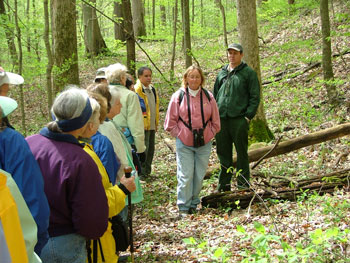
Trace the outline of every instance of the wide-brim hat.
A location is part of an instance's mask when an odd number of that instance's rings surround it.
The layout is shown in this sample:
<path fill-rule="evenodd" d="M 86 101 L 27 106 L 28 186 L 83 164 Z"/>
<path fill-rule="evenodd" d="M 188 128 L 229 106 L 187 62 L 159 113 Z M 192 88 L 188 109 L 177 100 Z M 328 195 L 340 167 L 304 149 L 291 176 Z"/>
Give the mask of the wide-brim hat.
<path fill-rule="evenodd" d="M 24 81 L 23 77 L 20 75 L 14 73 L 8 72 L 2 71 L 4 72 L 0 72 L 0 86 L 2 86 L 4 84 L 8 84 L 19 85 L 23 83 Z"/>
<path fill-rule="evenodd" d="M 5 96 L 0 96 L 0 106 L 2 110 L 3 113 L 2 118 L 7 116 L 13 112 L 18 106 L 17 102 L 15 100 Z"/>

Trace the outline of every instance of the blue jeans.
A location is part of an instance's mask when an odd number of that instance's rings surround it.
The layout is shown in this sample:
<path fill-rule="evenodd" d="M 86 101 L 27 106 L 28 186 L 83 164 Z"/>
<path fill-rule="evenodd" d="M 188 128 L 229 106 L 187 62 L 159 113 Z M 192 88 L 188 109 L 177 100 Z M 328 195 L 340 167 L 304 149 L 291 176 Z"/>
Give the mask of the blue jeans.
<path fill-rule="evenodd" d="M 212 141 L 203 146 L 197 148 L 184 145 L 180 139 L 176 138 L 176 147 L 177 169 L 177 178 L 178 182 L 177 189 L 177 204 L 180 211 L 187 211 L 191 208 L 196 208 L 199 203 L 200 203 L 199 194 L 201 190 L 203 181 L 208 166 L 209 158 L 211 153 L 211 149 Z"/>
<path fill-rule="evenodd" d="M 85 263 L 87 259 L 86 246 L 86 240 L 83 236 L 76 234 L 69 234 L 55 237 L 50 237 L 48 243 L 44 247 L 41 253 L 41 258 L 43 263 Z"/>

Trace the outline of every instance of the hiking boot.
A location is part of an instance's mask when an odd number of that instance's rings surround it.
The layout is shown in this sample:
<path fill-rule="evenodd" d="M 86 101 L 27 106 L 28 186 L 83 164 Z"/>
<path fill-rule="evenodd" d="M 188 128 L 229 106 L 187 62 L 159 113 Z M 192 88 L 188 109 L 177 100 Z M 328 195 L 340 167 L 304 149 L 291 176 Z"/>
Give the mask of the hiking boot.
<path fill-rule="evenodd" d="M 193 207 L 191 207 L 188 211 L 189 214 L 196 214 L 197 212 L 197 208 Z"/>

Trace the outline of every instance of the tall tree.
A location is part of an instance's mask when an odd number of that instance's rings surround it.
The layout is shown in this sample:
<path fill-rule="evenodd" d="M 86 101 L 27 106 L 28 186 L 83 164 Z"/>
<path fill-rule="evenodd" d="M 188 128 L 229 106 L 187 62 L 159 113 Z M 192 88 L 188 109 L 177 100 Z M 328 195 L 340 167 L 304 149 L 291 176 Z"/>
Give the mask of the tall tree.
<path fill-rule="evenodd" d="M 10 56 L 14 67 L 18 67 L 18 58 L 17 51 L 14 39 L 15 34 L 14 33 L 12 27 L 13 29 L 13 25 L 10 21 L 9 17 L 7 15 L 6 17 L 6 12 L 4 2 L 4 0 L 0 0 L 0 16 L 3 15 L 2 18 L 4 18 L 0 20 L 1 26 L 5 29 L 5 33 L 9 50 L 10 52 Z"/>
<path fill-rule="evenodd" d="M 14 3 L 15 4 L 14 11 L 15 22 L 16 30 L 16 34 L 18 45 L 18 51 L 19 49 L 18 58 L 18 72 L 21 76 L 22 75 L 23 67 L 23 57 L 22 46 L 21 33 L 21 29 L 19 25 L 18 11 L 18 7 L 17 0 L 15 0 Z M 20 104 L 22 123 L 23 135 L 26 136 L 25 113 L 25 108 L 24 110 L 25 105 L 24 98 L 24 94 L 23 85 L 20 85 Z"/>
<path fill-rule="evenodd" d="M 155 1 L 156 0 L 152 0 L 152 33 L 155 34 L 155 15 L 156 17 L 155 10 L 156 6 Z"/>
<path fill-rule="evenodd" d="M 186 68 L 187 68 L 192 65 L 192 61 L 191 42 L 190 26 L 189 7 L 189 0 L 181 0 L 182 4 L 182 20 L 184 36 L 184 48 L 186 64 Z"/>
<path fill-rule="evenodd" d="M 142 0 L 132 0 L 132 11 L 133 23 L 134 33 L 136 38 L 144 36 L 146 36 L 146 29 L 145 20 L 144 15 L 145 17 L 144 10 L 144 4 Z"/>
<path fill-rule="evenodd" d="M 273 135 L 268 127 L 264 111 L 264 107 L 262 93 L 261 79 L 260 60 L 259 56 L 258 33 L 257 27 L 256 6 L 256 0 L 237 0 L 237 18 L 238 22 L 239 34 L 240 41 L 243 47 L 244 60 L 246 61 L 248 65 L 254 69 L 257 73 L 260 84 L 260 92 L 261 98 L 258 110 L 255 118 L 251 122 L 251 126 L 250 135 L 254 137 L 254 140 L 259 141 L 270 141 L 273 137 Z"/>
<path fill-rule="evenodd" d="M 123 10 L 122 5 L 120 2 L 116 1 L 114 1 L 114 10 L 113 12 L 114 16 L 114 20 L 118 22 L 116 23 L 114 23 L 114 32 L 115 38 L 116 40 L 125 41 L 124 27 Z"/>
<path fill-rule="evenodd" d="M 229 46 L 228 45 L 227 35 L 226 22 L 225 8 L 224 7 L 222 4 L 221 0 L 215 0 L 215 2 L 219 8 L 221 12 L 223 21 L 223 25 L 224 41 L 225 47 Z"/>
<path fill-rule="evenodd" d="M 320 0 L 320 14 L 321 18 L 322 36 L 322 63 L 324 80 L 326 81 L 325 85 L 327 93 L 329 100 L 332 104 L 336 102 L 337 96 L 336 86 L 331 84 L 327 83 L 328 80 L 332 80 L 334 77 L 332 66 L 332 53 L 331 49 L 330 28 L 329 11 L 328 4 L 328 0 Z"/>
<path fill-rule="evenodd" d="M 135 41 L 133 29 L 132 18 L 131 7 L 130 0 L 122 0 L 123 14 L 125 33 L 126 42 L 127 54 L 127 66 L 131 75 L 135 76 L 135 71 L 136 67 L 135 62 L 136 58 L 135 47 Z"/>
<path fill-rule="evenodd" d="M 79 85 L 79 77 L 78 56 L 77 49 L 76 14 L 76 0 L 52 0 L 52 26 L 53 46 L 55 70 L 54 79 L 54 89 L 56 93 L 62 90 L 66 84 L 75 84 Z"/>
<path fill-rule="evenodd" d="M 44 16 L 45 24 L 44 35 L 44 39 L 48 60 L 48 62 L 46 68 L 46 86 L 48 102 L 48 109 L 49 117 L 51 116 L 50 111 L 52 104 L 53 100 L 52 89 L 52 75 L 53 60 L 51 48 L 50 44 L 49 25 L 50 25 L 49 18 L 48 0 L 44 0 Z"/>
<path fill-rule="evenodd" d="M 84 38 L 86 53 L 90 56 L 96 56 L 107 51 L 107 47 L 100 30 L 96 13 L 96 9 L 84 3 L 83 2 L 82 7 L 84 27 Z M 90 5 L 96 6 L 96 0 L 90 0 Z"/>
<path fill-rule="evenodd" d="M 164 26 L 165 28 L 166 24 L 166 9 L 165 5 L 161 4 L 163 5 L 160 5 L 161 22 L 162 26 Z"/>
<path fill-rule="evenodd" d="M 174 65 L 175 61 L 176 43 L 177 27 L 178 9 L 178 0 L 175 0 L 175 5 L 173 8 L 173 39 L 172 54 L 171 63 L 170 74 L 170 78 L 172 82 L 174 79 Z"/>

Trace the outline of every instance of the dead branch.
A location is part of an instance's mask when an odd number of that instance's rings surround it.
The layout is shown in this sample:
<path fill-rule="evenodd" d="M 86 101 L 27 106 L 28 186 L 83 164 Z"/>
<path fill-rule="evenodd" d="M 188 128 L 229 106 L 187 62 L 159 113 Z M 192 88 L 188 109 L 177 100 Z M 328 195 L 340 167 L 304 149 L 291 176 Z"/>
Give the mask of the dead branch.
<path fill-rule="evenodd" d="M 271 188 L 258 188 L 255 192 L 249 191 L 230 191 L 222 193 L 215 193 L 202 198 L 202 206 L 216 207 L 220 206 L 224 207 L 227 206 L 235 208 L 239 207 L 244 208 L 249 207 L 252 203 L 261 202 L 267 199 L 272 199 L 296 201 L 296 197 L 304 193 L 308 190 L 310 192 L 316 191 L 321 195 L 325 193 L 332 193 L 337 188 L 348 188 L 349 184 L 350 168 L 327 174 L 306 179 L 296 180 L 298 187 L 292 187 L 286 186 L 286 182 L 282 182 L 277 184 L 271 185 Z M 254 198 L 256 194 L 258 198 Z"/>
<path fill-rule="evenodd" d="M 280 136 L 274 145 L 272 149 L 271 147 L 271 150 L 270 150 L 259 159 L 251 168 L 252 170 L 259 165 L 262 161 L 264 159 L 276 148 L 282 138 L 282 136 Z"/>
<path fill-rule="evenodd" d="M 337 138 L 345 136 L 350 134 L 350 123 L 345 123 L 331 128 L 304 135 L 279 143 L 275 148 L 271 145 L 264 147 L 252 150 L 248 152 L 249 161 L 254 162 L 258 160 L 273 148 L 274 148 L 264 159 L 284 154 L 309 146 Z M 220 169 L 220 165 L 218 164 L 212 166 L 206 173 L 205 178 L 208 178 L 214 170 Z M 233 161 L 233 166 L 236 167 L 237 160 L 237 156 L 234 154 Z"/>
<path fill-rule="evenodd" d="M 292 69 L 283 71 L 273 75 L 272 78 L 273 77 L 276 79 L 269 81 L 265 81 L 261 84 L 264 85 L 271 84 L 271 83 L 280 81 L 288 74 L 293 73 L 297 71 L 299 71 L 299 73 L 297 73 L 294 75 L 289 77 L 289 79 L 293 79 L 317 67 L 321 66 L 321 62 L 317 62 L 301 70 L 299 69 Z M 350 50 L 346 50 L 344 51 L 333 55 L 334 58 L 340 56 L 344 61 L 343 56 L 343 55 L 348 54 L 350 53 Z M 272 77 L 270 77 L 267 77 L 268 79 Z"/>

